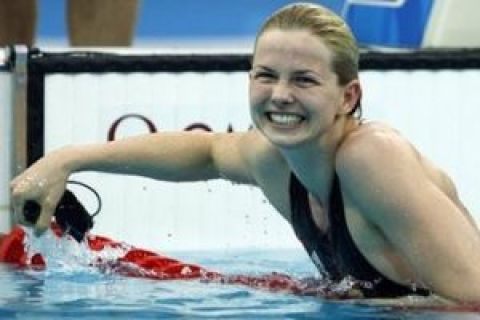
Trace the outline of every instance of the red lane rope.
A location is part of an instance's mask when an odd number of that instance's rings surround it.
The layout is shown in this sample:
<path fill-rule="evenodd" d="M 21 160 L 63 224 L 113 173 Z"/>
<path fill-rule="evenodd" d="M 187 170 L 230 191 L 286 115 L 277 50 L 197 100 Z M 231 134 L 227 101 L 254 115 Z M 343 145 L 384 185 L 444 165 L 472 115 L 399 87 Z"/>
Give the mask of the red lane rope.
<path fill-rule="evenodd" d="M 186 263 L 152 251 L 128 246 L 122 243 L 103 236 L 93 235 L 87 235 L 87 242 L 90 250 L 98 252 L 108 249 L 127 248 L 126 253 L 122 256 L 114 260 L 103 260 L 99 257 L 96 262 L 92 263 L 92 267 L 96 267 L 100 270 L 125 276 L 161 280 L 183 280 L 196 279 L 207 282 L 235 284 L 276 292 L 282 292 L 308 296 L 316 296 L 325 299 L 347 299 L 352 298 L 348 293 L 344 294 L 331 290 L 328 285 L 322 284 L 314 281 L 310 283 L 298 280 L 284 274 L 276 273 L 259 276 L 237 275 L 225 275 L 194 264 Z M 0 263 L 8 263 L 24 268 L 44 269 L 46 265 L 44 259 L 38 252 L 29 258 L 25 246 L 25 233 L 23 229 L 17 226 L 8 234 L 0 236 Z M 444 312 L 480 312 L 480 306 L 464 305 L 418 305 L 391 305 L 396 309 L 414 310 L 419 309 Z M 57 236 L 61 236 L 61 229 L 53 223 L 51 228 Z M 362 303 L 362 299 L 357 302 Z"/>
<path fill-rule="evenodd" d="M 204 268 L 195 264 L 186 263 L 170 257 L 148 250 L 132 247 L 127 250 L 125 254 L 113 261 L 104 261 L 99 258 L 93 265 L 101 270 L 126 276 L 161 280 L 198 279 L 208 282 L 213 282 L 245 285 L 250 287 L 266 289 L 272 291 L 282 291 L 296 293 L 300 292 L 303 287 L 300 282 L 286 275 L 275 273 L 265 276 L 249 276 L 243 275 L 227 276 Z M 19 267 L 45 268 L 45 261 L 41 254 L 36 253 L 29 260 L 25 245 L 25 231 L 17 226 L 8 234 L 0 237 L 0 262 L 13 264 Z M 87 240 L 90 250 L 99 252 L 106 249 L 124 247 L 124 244 L 102 236 L 88 235 Z M 59 236 L 60 230 L 56 225 L 52 224 L 53 231 Z"/>

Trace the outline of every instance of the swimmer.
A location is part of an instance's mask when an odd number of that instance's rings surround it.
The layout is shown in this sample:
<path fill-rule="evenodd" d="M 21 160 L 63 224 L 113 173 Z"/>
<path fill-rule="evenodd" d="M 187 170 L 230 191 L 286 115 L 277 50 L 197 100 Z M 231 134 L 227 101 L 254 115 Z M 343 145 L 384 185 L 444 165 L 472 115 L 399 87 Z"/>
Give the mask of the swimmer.
<path fill-rule="evenodd" d="M 225 179 L 259 187 L 271 203 L 290 224 L 321 273 L 335 281 L 349 277 L 357 283 L 354 298 L 391 299 L 412 295 L 425 296 L 430 295 L 457 303 L 480 303 L 480 241 L 479 232 L 471 216 L 458 197 L 455 186 L 448 175 L 424 156 L 398 132 L 385 124 L 361 119 L 361 104 L 362 88 L 358 76 L 359 51 L 352 33 L 342 19 L 324 7 L 314 4 L 297 3 L 284 7 L 268 18 L 257 35 L 249 79 L 250 112 L 255 128 L 244 133 L 179 132 L 149 134 L 108 143 L 65 147 L 50 153 L 13 180 L 11 184 L 13 206 L 20 222 L 27 224 L 21 213 L 26 200 L 35 200 L 43 207 L 40 217 L 33 227 L 39 235 L 49 227 L 54 209 L 65 189 L 66 181 L 71 173 L 90 170 L 148 177 L 171 182 Z"/>

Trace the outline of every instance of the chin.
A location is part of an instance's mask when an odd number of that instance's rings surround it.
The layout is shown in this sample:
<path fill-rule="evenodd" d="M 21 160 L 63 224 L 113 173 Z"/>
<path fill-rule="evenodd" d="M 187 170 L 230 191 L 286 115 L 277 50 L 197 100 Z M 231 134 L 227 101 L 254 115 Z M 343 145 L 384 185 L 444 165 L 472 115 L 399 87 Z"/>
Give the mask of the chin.
<path fill-rule="evenodd" d="M 271 132 L 268 130 L 264 130 L 266 131 L 262 131 L 266 138 L 275 146 L 281 149 L 294 149 L 302 146 L 312 140 L 311 137 L 307 136 L 303 134 L 296 133 L 288 134 L 280 134 Z"/>

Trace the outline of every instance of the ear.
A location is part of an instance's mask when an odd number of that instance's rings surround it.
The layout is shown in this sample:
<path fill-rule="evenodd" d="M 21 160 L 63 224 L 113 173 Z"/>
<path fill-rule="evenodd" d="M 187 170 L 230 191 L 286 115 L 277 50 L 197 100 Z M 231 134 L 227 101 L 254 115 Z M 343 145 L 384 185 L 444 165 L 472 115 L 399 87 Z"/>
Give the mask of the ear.
<path fill-rule="evenodd" d="M 341 109 L 341 113 L 344 114 L 349 114 L 351 111 L 355 106 L 362 96 L 362 91 L 360 83 L 358 79 L 353 79 L 355 80 L 351 80 L 348 84 L 344 86 L 343 99 Z"/>

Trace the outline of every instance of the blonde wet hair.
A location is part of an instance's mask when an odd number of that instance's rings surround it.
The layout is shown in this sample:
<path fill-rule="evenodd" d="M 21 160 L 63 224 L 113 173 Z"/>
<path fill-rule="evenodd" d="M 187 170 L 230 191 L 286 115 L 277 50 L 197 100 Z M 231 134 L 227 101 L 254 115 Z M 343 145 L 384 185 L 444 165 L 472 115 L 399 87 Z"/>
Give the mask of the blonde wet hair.
<path fill-rule="evenodd" d="M 359 61 L 360 52 L 355 37 L 346 23 L 342 18 L 330 10 L 318 4 L 306 3 L 294 3 L 281 8 L 266 20 L 257 35 L 255 43 L 257 43 L 259 38 L 267 31 L 274 29 L 287 30 L 306 30 L 319 37 L 333 53 L 331 70 L 337 75 L 339 85 L 345 85 L 354 79 L 358 79 Z M 350 115 L 360 111 L 360 100 L 357 104 L 351 111 Z"/>

